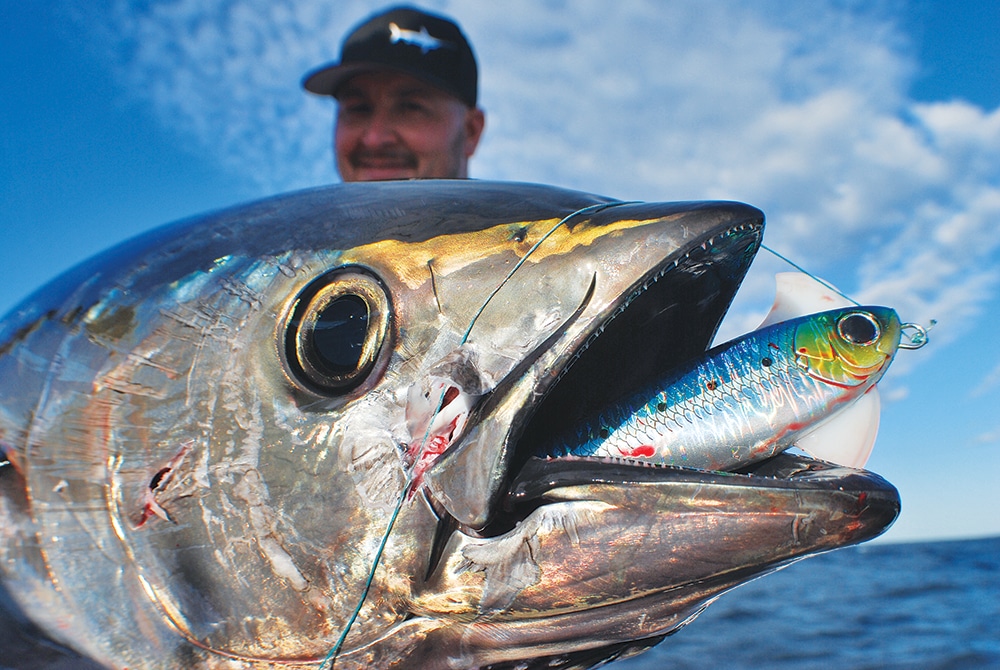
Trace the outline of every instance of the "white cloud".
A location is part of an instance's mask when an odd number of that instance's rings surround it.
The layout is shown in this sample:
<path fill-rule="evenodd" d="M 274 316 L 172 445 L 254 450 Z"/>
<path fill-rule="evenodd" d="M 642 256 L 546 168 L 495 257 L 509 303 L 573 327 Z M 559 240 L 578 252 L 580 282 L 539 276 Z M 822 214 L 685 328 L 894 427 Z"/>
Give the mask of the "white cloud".
<path fill-rule="evenodd" d="M 631 199 L 741 198 L 763 208 L 769 216 L 768 243 L 861 299 L 896 305 L 905 321 L 939 320 L 942 341 L 952 340 L 975 326 L 978 313 L 997 291 L 1000 206 L 1000 110 L 987 111 L 962 101 L 917 104 L 906 93 L 918 66 L 890 11 L 895 5 L 850 8 L 850 4 L 679 0 L 670 3 L 636 0 L 609 4 L 603 1 L 474 3 L 440 0 L 423 4 L 456 17 L 472 40 L 481 62 L 483 104 L 489 114 L 484 142 L 472 165 L 473 176 L 545 182 Z M 330 147 L 332 104 L 300 92 L 299 81 L 304 71 L 336 57 L 343 33 L 381 5 L 351 0 L 328 2 L 193 0 L 151 3 L 110 0 L 106 12 L 80 10 L 81 22 L 102 41 L 130 87 L 179 136 L 269 193 L 333 181 Z M 766 303 L 772 291 L 769 278 L 753 276 L 745 291 Z"/>

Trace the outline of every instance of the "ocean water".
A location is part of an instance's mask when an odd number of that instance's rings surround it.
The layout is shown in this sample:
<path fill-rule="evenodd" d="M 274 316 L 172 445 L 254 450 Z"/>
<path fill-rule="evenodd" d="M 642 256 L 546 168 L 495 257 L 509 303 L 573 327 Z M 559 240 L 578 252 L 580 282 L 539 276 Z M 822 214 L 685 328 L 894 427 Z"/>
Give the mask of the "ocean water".
<path fill-rule="evenodd" d="M 767 669 L 772 670 L 847 669 L 939 669 L 944 670 L 1000 668 L 1000 538 L 975 540 L 851 547 L 801 561 L 723 595 L 696 620 L 644 654 L 608 665 L 609 670 Z"/>
<path fill-rule="evenodd" d="M 783 670 L 937 669 L 946 670 L 1000 668 L 1000 538 L 979 540 L 853 547 L 813 557 L 725 594 L 692 623 L 644 654 L 609 664 L 608 670 L 766 669 Z M 4 615 L 0 606 L 0 668 L 78 670 L 95 667 L 25 635 L 20 623 Z"/>

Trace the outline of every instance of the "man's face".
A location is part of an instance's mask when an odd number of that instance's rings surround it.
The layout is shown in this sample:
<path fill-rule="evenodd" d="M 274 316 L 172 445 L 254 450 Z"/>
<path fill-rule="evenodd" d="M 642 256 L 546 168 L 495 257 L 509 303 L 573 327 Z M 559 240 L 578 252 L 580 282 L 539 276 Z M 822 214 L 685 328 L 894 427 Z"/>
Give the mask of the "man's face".
<path fill-rule="evenodd" d="M 338 171 L 345 182 L 421 178 L 466 178 L 468 159 L 476 149 L 484 124 L 483 112 L 477 108 L 471 109 L 449 94 L 410 76 L 390 71 L 374 71 L 355 75 L 337 92 L 338 108 L 334 145 Z"/>

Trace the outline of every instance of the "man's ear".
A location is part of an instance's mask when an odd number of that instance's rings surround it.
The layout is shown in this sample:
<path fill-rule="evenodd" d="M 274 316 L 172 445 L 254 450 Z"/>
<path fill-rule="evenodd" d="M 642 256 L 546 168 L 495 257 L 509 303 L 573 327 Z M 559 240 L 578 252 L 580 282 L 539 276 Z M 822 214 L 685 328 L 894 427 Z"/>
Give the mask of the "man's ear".
<path fill-rule="evenodd" d="M 465 126 L 466 136 L 464 150 L 465 157 L 468 158 L 473 155 L 477 147 L 485 125 L 485 114 L 481 108 L 475 107 L 467 110 L 465 120 Z"/>

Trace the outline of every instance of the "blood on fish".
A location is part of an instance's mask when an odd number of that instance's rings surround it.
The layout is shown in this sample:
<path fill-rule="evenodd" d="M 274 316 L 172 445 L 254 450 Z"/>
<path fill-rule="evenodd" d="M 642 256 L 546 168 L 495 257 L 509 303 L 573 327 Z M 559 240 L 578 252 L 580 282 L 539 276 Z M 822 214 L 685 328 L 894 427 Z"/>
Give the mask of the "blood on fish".
<path fill-rule="evenodd" d="M 410 457 L 414 459 L 413 472 L 409 493 L 411 496 L 422 484 L 423 475 L 439 456 L 443 454 L 451 444 L 454 438 L 459 419 L 456 415 L 442 432 L 428 436 L 426 442 L 422 439 L 414 441 L 409 448 Z"/>
<path fill-rule="evenodd" d="M 164 521 L 172 521 L 168 513 L 155 499 L 151 491 L 148 491 L 144 497 L 145 501 L 140 516 L 133 526 L 137 529 L 143 527 L 147 521 L 154 517 L 154 516 Z"/>
<path fill-rule="evenodd" d="M 655 448 L 651 445 L 641 445 L 629 450 L 621 450 L 622 455 L 626 457 L 644 457 L 648 458 L 653 456 L 655 453 Z"/>

